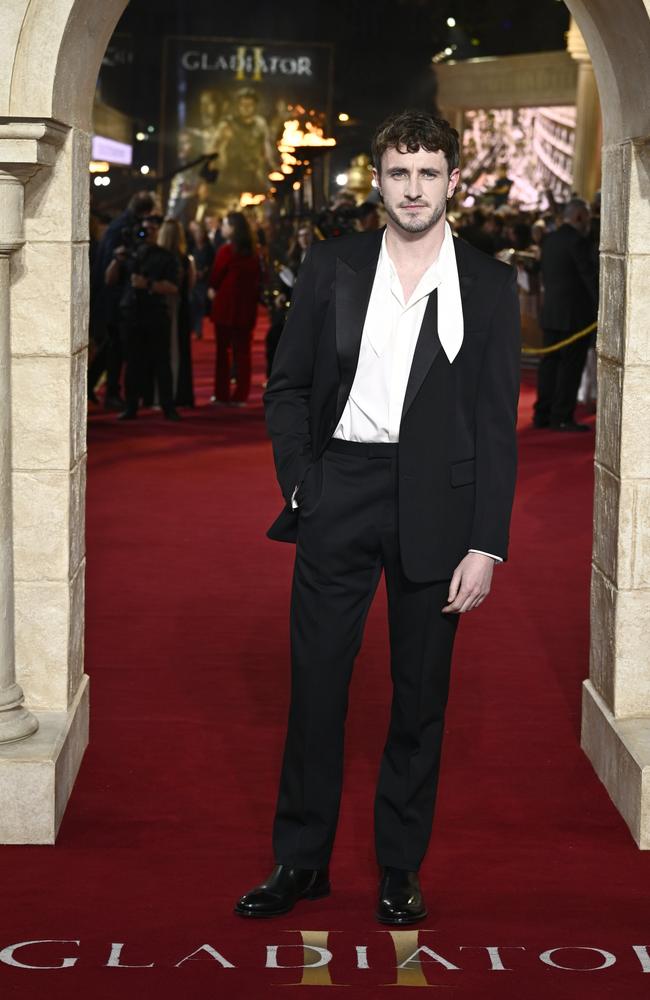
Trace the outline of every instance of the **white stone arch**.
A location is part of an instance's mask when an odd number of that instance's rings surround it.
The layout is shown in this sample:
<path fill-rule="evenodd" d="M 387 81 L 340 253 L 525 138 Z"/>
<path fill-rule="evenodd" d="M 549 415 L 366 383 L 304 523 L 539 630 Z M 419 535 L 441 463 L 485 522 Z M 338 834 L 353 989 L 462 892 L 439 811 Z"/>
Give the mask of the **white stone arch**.
<path fill-rule="evenodd" d="M 593 63 L 603 114 L 603 183 L 601 243 L 601 286 L 598 341 L 599 401 L 595 463 L 594 528 L 591 593 L 590 675 L 583 688 L 582 745 L 640 847 L 650 849 L 650 536 L 650 59 L 650 0 L 566 0 L 587 45 Z"/>
<path fill-rule="evenodd" d="M 88 272 L 88 171 L 92 104 L 99 65 L 127 0 L 2 0 L 2 31 L 0 35 L 0 795 L 0 843 L 53 843 L 88 740 L 88 679 L 83 671 L 84 580 L 85 560 L 84 530 Z"/>
<path fill-rule="evenodd" d="M 90 118 L 95 80 L 106 46 L 127 0 L 4 0 L 0 55 L 0 510 L 0 737 L 31 727 L 13 671 L 40 729 L 20 742 L 0 743 L 0 843 L 53 843 L 87 740 L 88 686 L 83 670 L 83 612 L 87 294 L 87 225 Z M 600 398 L 597 439 L 590 676 L 584 687 L 583 745 L 641 846 L 650 847 L 650 792 L 643 789 L 644 766 L 650 763 L 650 668 L 644 642 L 650 623 L 650 463 L 647 446 L 650 387 L 650 154 L 650 0 L 567 0 L 594 60 L 604 118 L 604 149 L 601 316 L 599 338 Z M 5 392 L 11 336 L 11 407 Z M 15 598 L 15 640 L 11 617 Z"/>

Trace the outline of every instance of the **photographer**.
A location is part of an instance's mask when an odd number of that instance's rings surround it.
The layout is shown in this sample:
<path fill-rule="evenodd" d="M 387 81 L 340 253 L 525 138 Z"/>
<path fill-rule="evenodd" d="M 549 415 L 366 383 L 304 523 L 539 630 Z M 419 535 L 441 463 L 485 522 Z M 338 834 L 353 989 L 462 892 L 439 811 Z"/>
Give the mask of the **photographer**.
<path fill-rule="evenodd" d="M 118 247 L 106 272 L 106 282 L 110 287 L 126 279 L 120 306 L 120 310 L 126 348 L 126 408 L 117 419 L 126 420 L 135 419 L 148 370 L 153 370 L 158 387 L 159 400 L 166 419 L 180 420 L 173 402 L 172 379 L 170 356 L 171 330 L 168 296 L 177 294 L 179 287 L 179 265 L 173 254 L 156 244 L 162 218 L 151 214 L 136 225 L 124 244 Z"/>
<path fill-rule="evenodd" d="M 89 366 L 88 381 L 88 393 L 90 401 L 97 402 L 95 388 L 105 370 L 106 373 L 106 392 L 103 406 L 108 410 L 122 410 L 124 406 L 120 385 L 123 360 L 123 348 L 120 327 L 120 302 L 124 291 L 116 280 L 110 287 L 104 278 L 115 251 L 142 221 L 154 211 L 155 204 L 153 194 L 142 190 L 132 196 L 125 211 L 110 223 L 97 247 L 92 263 L 90 287 L 90 336 L 97 349 Z"/>

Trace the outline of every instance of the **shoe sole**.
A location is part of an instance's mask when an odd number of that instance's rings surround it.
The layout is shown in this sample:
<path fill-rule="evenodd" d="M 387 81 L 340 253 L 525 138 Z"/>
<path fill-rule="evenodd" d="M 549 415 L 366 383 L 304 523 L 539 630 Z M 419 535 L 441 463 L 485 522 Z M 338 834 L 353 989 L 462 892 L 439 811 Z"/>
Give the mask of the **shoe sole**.
<path fill-rule="evenodd" d="M 331 891 L 330 884 L 325 888 L 300 896 L 294 904 L 280 910 L 275 910 L 271 912 L 265 912 L 240 909 L 235 905 L 233 912 L 237 915 L 246 918 L 260 919 L 269 918 L 282 915 L 291 911 L 297 903 L 303 900 L 317 900 L 329 896 Z"/>
<path fill-rule="evenodd" d="M 428 915 L 428 911 L 425 910 L 423 913 L 416 916 L 411 916 L 400 918 L 390 918 L 381 916 L 379 913 L 375 913 L 375 917 L 379 923 L 390 925 L 406 925 L 415 923 L 425 919 Z"/>

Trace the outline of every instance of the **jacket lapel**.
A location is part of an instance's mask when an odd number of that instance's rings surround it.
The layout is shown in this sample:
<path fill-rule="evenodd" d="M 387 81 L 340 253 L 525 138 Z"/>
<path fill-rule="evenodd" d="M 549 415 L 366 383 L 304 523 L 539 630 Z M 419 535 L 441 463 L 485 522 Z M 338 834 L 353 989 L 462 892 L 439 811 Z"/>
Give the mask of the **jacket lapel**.
<path fill-rule="evenodd" d="M 427 302 L 409 374 L 402 413 L 403 418 L 418 392 L 434 360 L 441 348 L 437 327 L 438 293 L 436 288 L 429 296 Z"/>
<path fill-rule="evenodd" d="M 357 365 L 363 329 L 377 266 L 383 231 L 372 234 L 373 239 L 352 241 L 352 251 L 345 258 L 337 257 L 335 290 L 336 306 L 336 342 L 340 373 L 340 380 L 337 399 L 337 421 L 342 411 L 351 389 Z"/>
<path fill-rule="evenodd" d="M 441 348 L 438 332 L 438 292 L 436 288 L 429 296 L 415 350 L 406 390 L 402 416 L 405 415 L 416 396 L 429 370 Z M 466 270 L 462 241 L 454 237 L 454 247 L 456 255 L 463 315 L 467 318 L 469 297 L 474 284 L 475 276 Z"/>

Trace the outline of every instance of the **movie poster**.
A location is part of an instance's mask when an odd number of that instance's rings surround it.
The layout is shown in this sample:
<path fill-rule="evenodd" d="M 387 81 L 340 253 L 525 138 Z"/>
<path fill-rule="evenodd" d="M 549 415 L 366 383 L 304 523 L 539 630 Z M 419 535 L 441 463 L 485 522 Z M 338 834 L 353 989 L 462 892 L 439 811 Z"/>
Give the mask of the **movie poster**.
<path fill-rule="evenodd" d="M 296 107 L 322 115 L 324 125 L 328 124 L 331 94 L 332 46 L 315 43 L 284 43 L 213 38 L 169 37 L 164 42 L 163 77 L 163 173 L 169 180 L 168 212 L 185 223 L 212 210 L 221 212 L 238 205 L 241 194 L 266 195 L 272 183 L 268 176 L 281 165 L 277 146 L 287 121 L 294 117 Z"/>
<path fill-rule="evenodd" d="M 110 40 L 103 58 L 98 77 L 97 86 L 97 98 L 103 103 L 128 115 L 133 115 L 133 79 L 134 43 L 132 34 L 116 32 Z"/>

